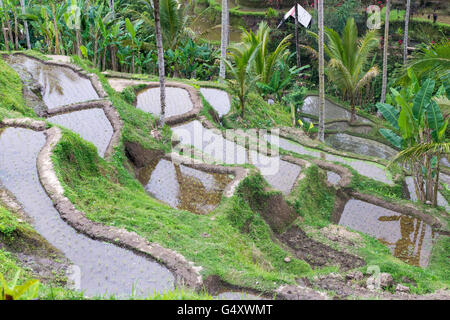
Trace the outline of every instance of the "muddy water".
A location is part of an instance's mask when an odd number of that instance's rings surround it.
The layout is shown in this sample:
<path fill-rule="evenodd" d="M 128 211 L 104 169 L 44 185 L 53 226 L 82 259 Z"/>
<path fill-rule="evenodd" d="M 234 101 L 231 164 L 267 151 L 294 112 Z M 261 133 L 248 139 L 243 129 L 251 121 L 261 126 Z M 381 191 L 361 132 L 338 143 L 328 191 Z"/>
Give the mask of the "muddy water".
<path fill-rule="evenodd" d="M 350 166 L 354 169 L 360 174 L 373 179 L 389 184 L 393 183 L 390 177 L 388 177 L 383 167 L 373 162 L 364 161 L 355 159 L 347 158 L 326 153 L 313 149 L 308 148 L 288 139 L 282 138 L 280 137 L 278 142 L 274 141 L 273 143 L 279 145 L 282 149 L 300 154 L 308 155 L 313 157 L 320 158 L 331 161 L 346 164 Z M 267 134 L 263 137 L 270 142 L 270 138 Z"/>
<path fill-rule="evenodd" d="M 33 227 L 53 245 L 64 253 L 66 257 L 81 269 L 81 288 L 87 295 L 116 294 L 120 296 L 131 295 L 133 286 L 137 295 L 151 295 L 155 290 L 160 291 L 173 288 L 174 278 L 168 270 L 157 263 L 114 245 L 90 239 L 78 233 L 61 219 L 59 214 L 39 182 L 36 166 L 36 158 L 45 141 L 45 137 L 43 133 L 22 129 L 7 128 L 0 136 L 0 181 L 4 187 L 14 194 L 19 202 L 23 205 L 25 211 L 34 220 Z"/>
<path fill-rule="evenodd" d="M 255 151 L 251 150 L 250 153 L 250 159 L 252 164 L 259 169 L 267 181 L 271 186 L 287 195 L 289 194 L 297 179 L 301 171 L 301 167 L 299 166 L 280 159 L 279 157 L 269 157 Z"/>
<path fill-rule="evenodd" d="M 431 227 L 421 220 L 408 216 L 371 204 L 358 200 L 352 199 L 348 201 L 340 218 L 339 224 L 364 233 L 368 234 L 377 238 L 391 249 L 393 255 L 409 264 L 419 266 L 427 266 L 430 257 L 432 246 L 432 242 L 434 235 Z"/>
<path fill-rule="evenodd" d="M 192 121 L 172 128 L 173 133 L 177 135 L 180 139 L 181 144 L 184 145 L 193 146 L 195 149 L 200 150 L 212 159 L 218 163 L 233 164 L 243 164 L 248 163 L 248 158 L 246 149 L 243 147 L 238 145 L 232 141 L 227 140 L 223 138 L 222 134 L 213 132 L 212 130 L 207 129 L 202 126 L 201 122 L 197 120 Z"/>
<path fill-rule="evenodd" d="M 224 174 L 208 173 L 182 165 L 177 165 L 170 161 L 162 159 L 152 164 L 140 171 L 138 178 L 145 187 L 146 191 L 154 197 L 166 203 L 175 208 L 186 210 L 200 214 L 207 214 L 216 208 L 222 199 L 222 194 L 227 184 L 231 182 L 232 177 Z"/>
<path fill-rule="evenodd" d="M 341 178 L 340 175 L 339 175 L 332 171 L 327 171 L 327 181 L 332 184 L 335 185 L 336 185 L 340 182 Z"/>
<path fill-rule="evenodd" d="M 212 88 L 201 88 L 200 91 L 201 93 L 209 104 L 216 110 L 220 118 L 221 117 L 227 114 L 230 110 L 231 106 L 230 99 L 227 92 L 226 91 Z"/>
<path fill-rule="evenodd" d="M 413 177 L 409 176 L 404 179 L 408 188 L 409 194 L 410 192 L 410 200 L 414 201 L 414 203 L 418 199 L 415 191 L 415 187 Z M 446 208 L 447 211 L 450 212 L 450 206 L 446 200 L 438 190 L 437 198 L 437 202 L 438 206 L 442 206 L 442 207 Z M 442 178 L 441 176 L 441 181 L 443 181 Z"/>
<path fill-rule="evenodd" d="M 101 157 L 103 157 L 113 135 L 113 128 L 110 123 L 103 110 L 99 108 L 97 109 L 89 109 L 58 115 L 48 118 L 49 121 L 67 128 L 77 133 L 85 140 L 92 143 L 97 147 L 98 153 Z"/>
<path fill-rule="evenodd" d="M 277 156 L 269 157 L 255 151 L 250 151 L 249 155 L 246 149 L 233 141 L 223 138 L 222 134 L 216 133 L 209 129 L 204 128 L 199 121 L 195 120 L 188 123 L 172 128 L 173 132 L 181 139 L 181 145 L 190 145 L 199 150 L 218 163 L 233 164 L 241 164 L 250 163 L 259 169 L 270 185 L 276 189 L 288 194 L 292 188 L 301 170 L 301 167 L 282 160 Z M 205 161 L 209 159 L 202 159 Z"/>
<path fill-rule="evenodd" d="M 347 119 L 349 120 L 351 116 L 351 112 L 335 104 L 327 99 L 325 99 L 325 120 L 338 119 Z M 317 116 L 319 115 L 318 96 L 309 96 L 305 98 L 304 104 L 302 108 L 302 113 L 309 114 Z M 356 120 L 365 123 L 371 123 L 371 121 L 360 116 L 356 116 Z"/>
<path fill-rule="evenodd" d="M 326 136 L 325 141 L 326 143 L 335 149 L 341 150 L 364 155 L 385 159 L 390 159 L 397 154 L 396 150 L 382 143 L 372 140 L 354 136 L 343 133 L 336 134 L 331 134 Z"/>
<path fill-rule="evenodd" d="M 193 105 L 188 93 L 185 89 L 170 87 L 166 87 L 166 117 L 178 115 L 186 113 L 193 109 Z M 144 111 L 157 115 L 161 114 L 160 94 L 160 88 L 150 88 L 142 91 L 138 93 L 137 98 L 137 102 L 136 107 Z"/>
<path fill-rule="evenodd" d="M 20 55 L 6 57 L 5 61 L 17 70 L 23 70 L 27 72 L 41 85 L 42 89 L 41 93 L 45 105 L 50 109 L 69 104 L 98 99 L 99 97 L 89 79 L 82 77 L 72 70 L 68 68 L 63 67 L 46 65 L 41 62 L 31 58 Z"/>

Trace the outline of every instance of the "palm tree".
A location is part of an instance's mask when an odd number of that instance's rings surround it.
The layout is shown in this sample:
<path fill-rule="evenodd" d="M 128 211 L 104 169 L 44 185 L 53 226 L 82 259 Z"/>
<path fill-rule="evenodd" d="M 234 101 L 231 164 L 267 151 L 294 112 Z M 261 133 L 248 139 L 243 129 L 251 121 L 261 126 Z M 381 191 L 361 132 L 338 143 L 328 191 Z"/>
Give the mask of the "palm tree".
<path fill-rule="evenodd" d="M 161 0 L 160 7 L 160 18 L 162 29 L 162 35 L 165 45 L 170 49 L 174 50 L 178 45 L 178 44 L 187 33 L 189 33 L 188 24 L 188 20 L 189 16 L 186 14 L 187 8 L 186 6 L 182 6 L 175 0 Z"/>
<path fill-rule="evenodd" d="M 356 118 L 355 109 L 361 90 L 379 73 L 377 65 L 373 66 L 366 71 L 365 69 L 370 55 L 377 46 L 379 42 L 377 35 L 376 30 L 369 30 L 362 39 L 358 41 L 358 33 L 354 18 L 349 18 L 347 22 L 342 34 L 340 35 L 335 31 L 329 28 L 324 28 L 328 40 L 328 44 L 324 44 L 324 50 L 329 58 L 327 66 L 327 74 L 330 79 L 340 90 L 344 99 L 349 100 L 352 110 L 351 122 Z M 318 53 L 313 49 L 306 46 L 301 46 L 311 51 L 315 57 Z M 318 38 L 318 35 L 310 32 L 314 37 Z"/>
<path fill-rule="evenodd" d="M 319 1 L 318 6 L 318 28 L 319 36 L 318 34 L 319 42 L 318 44 L 319 48 L 319 108 L 319 128 L 318 137 L 320 141 L 324 142 L 324 135 L 325 127 L 324 129 L 325 107 L 325 94 L 324 81 L 325 83 L 324 74 L 324 33 L 323 10 L 323 1 Z"/>
<path fill-rule="evenodd" d="M 161 107 L 160 126 L 163 127 L 165 122 L 166 101 L 165 96 L 165 77 L 164 56 L 163 45 L 161 29 L 160 14 L 160 7 L 159 0 L 154 0 L 154 10 L 155 28 L 156 40 L 158 56 L 158 64 L 160 87 L 160 101 Z M 147 0 L 145 1 L 151 1 Z"/>
<path fill-rule="evenodd" d="M 248 94 L 261 76 L 252 74 L 252 66 L 255 56 L 256 51 L 261 44 L 253 42 L 249 43 L 243 42 L 229 47 L 229 55 L 231 58 L 232 62 L 225 60 L 229 70 L 230 78 L 232 79 L 227 79 L 228 86 L 231 90 L 239 99 L 239 104 L 241 111 L 241 117 L 244 118 L 245 112 L 245 104 Z"/>
<path fill-rule="evenodd" d="M 229 17 L 228 4 L 228 0 L 222 0 L 222 15 L 221 38 L 221 57 L 219 75 L 219 81 L 222 82 L 224 81 L 226 74 L 226 69 L 225 64 L 229 33 Z"/>
<path fill-rule="evenodd" d="M 277 47 L 273 52 L 269 52 L 269 46 L 271 41 L 270 36 L 271 29 L 265 21 L 262 21 L 259 25 L 257 32 L 243 30 L 242 41 L 247 44 L 250 48 L 255 47 L 255 56 L 252 64 L 255 72 L 259 77 L 259 82 L 266 84 L 270 82 L 278 62 L 286 58 L 289 53 L 288 49 L 289 43 L 288 41 L 291 39 L 292 35 L 287 36 L 281 40 Z"/>
<path fill-rule="evenodd" d="M 387 78 L 387 63 L 388 47 L 389 25 L 390 4 L 390 0 L 386 0 L 386 6 L 385 25 L 384 40 L 383 57 L 383 61 L 382 82 L 382 89 L 380 102 L 384 104 L 386 96 Z"/>
<path fill-rule="evenodd" d="M 410 13 L 410 8 L 411 0 L 407 0 L 405 18 L 404 38 L 403 45 L 404 45 L 403 56 L 403 62 L 405 66 L 406 64 L 407 60 L 407 56 L 408 36 L 409 23 Z"/>
<path fill-rule="evenodd" d="M 441 42 L 433 45 L 422 49 L 417 53 L 415 55 L 408 65 L 416 74 L 419 78 L 428 77 L 433 78 L 437 80 L 446 78 L 450 76 L 450 40 L 444 40 Z"/>

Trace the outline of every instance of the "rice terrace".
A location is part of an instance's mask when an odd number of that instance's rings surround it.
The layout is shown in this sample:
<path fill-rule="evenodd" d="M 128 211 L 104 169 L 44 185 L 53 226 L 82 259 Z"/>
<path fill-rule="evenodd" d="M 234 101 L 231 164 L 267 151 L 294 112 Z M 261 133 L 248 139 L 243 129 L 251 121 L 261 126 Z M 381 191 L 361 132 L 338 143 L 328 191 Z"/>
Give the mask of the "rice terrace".
<path fill-rule="evenodd" d="M 222 305 L 223 315 L 270 314 L 272 303 L 278 300 L 450 300 L 450 125 L 450 8 L 446 0 L 0 0 L 0 300 L 241 300 L 264 301 L 265 305 Z M 178 315 L 214 316 L 214 309 L 179 303 Z"/>

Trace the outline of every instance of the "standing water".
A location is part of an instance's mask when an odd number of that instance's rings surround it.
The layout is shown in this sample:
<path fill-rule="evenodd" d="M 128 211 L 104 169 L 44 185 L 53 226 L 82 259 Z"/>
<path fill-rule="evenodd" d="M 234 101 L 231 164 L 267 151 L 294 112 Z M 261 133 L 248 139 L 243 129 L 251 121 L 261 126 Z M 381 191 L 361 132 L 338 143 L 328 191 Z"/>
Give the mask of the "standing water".
<path fill-rule="evenodd" d="M 39 83 L 42 88 L 42 98 L 48 109 L 53 109 L 65 105 L 98 99 L 100 99 L 90 80 L 81 76 L 71 69 L 67 67 L 62 67 L 54 65 L 47 65 L 36 59 L 20 55 L 10 55 L 5 60 L 10 66 L 16 70 L 21 69 L 29 73 Z"/>
<path fill-rule="evenodd" d="M 172 207 L 201 214 L 206 214 L 215 209 L 221 200 L 223 191 L 232 178 L 225 174 L 209 173 L 182 165 L 178 165 L 164 159 L 162 159 L 157 162 L 151 164 L 139 172 L 138 178 L 145 186 L 146 191 L 154 197 L 168 204 Z"/>
<path fill-rule="evenodd" d="M 96 295 L 113 294 L 123 297 L 131 295 L 134 287 L 135 294 L 147 296 L 155 292 L 173 288 L 174 277 L 166 268 L 151 260 L 115 245 L 91 239 L 77 232 L 65 222 L 61 218 L 39 181 L 36 165 L 37 155 L 45 143 L 45 137 L 43 133 L 25 129 L 7 128 L 0 136 L 0 182 L 15 196 L 26 212 L 33 220 L 33 227 L 54 246 L 65 254 L 65 255 L 80 271 L 81 280 L 80 289 L 90 296 Z"/>

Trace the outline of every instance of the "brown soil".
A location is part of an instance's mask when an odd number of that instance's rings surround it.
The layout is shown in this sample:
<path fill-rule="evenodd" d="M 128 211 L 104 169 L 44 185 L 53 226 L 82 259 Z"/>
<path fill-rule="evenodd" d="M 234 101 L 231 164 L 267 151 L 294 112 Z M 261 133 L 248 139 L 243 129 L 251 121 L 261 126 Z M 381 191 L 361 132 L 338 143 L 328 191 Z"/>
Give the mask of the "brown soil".
<path fill-rule="evenodd" d="M 295 226 L 292 226 L 285 232 L 278 237 L 284 243 L 292 250 L 293 250 L 297 258 L 305 261 L 313 267 L 336 266 L 345 271 L 363 266 L 365 264 L 364 260 L 356 256 L 336 250 L 319 242 L 313 240 L 306 235 L 304 231 Z"/>
<path fill-rule="evenodd" d="M 143 148 L 140 144 L 133 142 L 125 142 L 125 151 L 127 156 L 136 168 L 142 168 L 153 162 L 157 161 L 164 155 L 163 151 L 155 149 L 147 149 Z"/>

